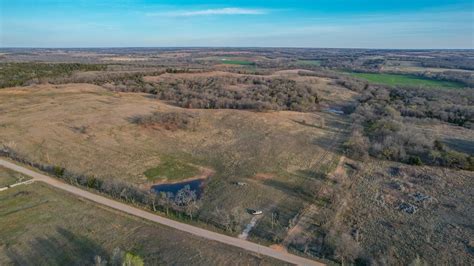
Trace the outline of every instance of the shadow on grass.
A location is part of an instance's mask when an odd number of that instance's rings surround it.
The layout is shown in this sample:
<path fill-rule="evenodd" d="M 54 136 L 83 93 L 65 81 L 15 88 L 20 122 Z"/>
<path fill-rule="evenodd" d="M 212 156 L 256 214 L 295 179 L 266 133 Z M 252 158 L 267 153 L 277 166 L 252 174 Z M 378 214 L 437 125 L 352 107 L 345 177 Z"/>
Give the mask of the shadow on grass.
<path fill-rule="evenodd" d="M 474 140 L 457 139 L 453 138 L 449 138 L 444 140 L 444 141 L 448 147 L 459 152 L 465 153 L 471 156 L 474 156 Z"/>
<path fill-rule="evenodd" d="M 84 236 L 78 235 L 64 228 L 58 227 L 54 236 L 37 237 L 19 250 L 7 248 L 7 255 L 14 265 L 93 265 L 95 256 L 107 257 L 106 251 L 98 244 L 94 241 Z"/>

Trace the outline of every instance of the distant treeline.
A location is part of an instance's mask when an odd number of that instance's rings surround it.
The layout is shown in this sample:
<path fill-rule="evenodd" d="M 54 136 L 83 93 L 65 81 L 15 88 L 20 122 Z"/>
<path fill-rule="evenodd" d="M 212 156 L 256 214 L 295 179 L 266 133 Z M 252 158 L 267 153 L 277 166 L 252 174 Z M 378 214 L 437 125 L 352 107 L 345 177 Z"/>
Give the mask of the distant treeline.
<path fill-rule="evenodd" d="M 32 84 L 36 84 L 48 81 L 51 79 L 70 76 L 75 71 L 95 71 L 106 70 L 107 66 L 99 64 L 90 64 L 68 63 L 4 63 L 0 65 L 0 88 L 19 86 L 23 86 Z"/>

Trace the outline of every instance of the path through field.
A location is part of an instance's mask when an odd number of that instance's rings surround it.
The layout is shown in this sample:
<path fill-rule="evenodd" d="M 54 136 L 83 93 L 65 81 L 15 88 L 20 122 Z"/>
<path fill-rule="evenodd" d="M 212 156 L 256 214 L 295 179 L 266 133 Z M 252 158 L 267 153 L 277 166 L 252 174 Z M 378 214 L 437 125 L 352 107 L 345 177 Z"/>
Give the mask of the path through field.
<path fill-rule="evenodd" d="M 324 265 L 323 263 L 297 256 L 289 253 L 283 252 L 261 245 L 237 238 L 221 234 L 162 217 L 151 213 L 128 205 L 99 195 L 86 191 L 74 186 L 64 183 L 57 179 L 39 173 L 0 158 L 0 165 L 7 168 L 29 176 L 34 180 L 43 182 L 54 187 L 84 198 L 96 203 L 157 223 L 182 231 L 201 237 L 233 246 L 290 263 L 298 265 Z"/>

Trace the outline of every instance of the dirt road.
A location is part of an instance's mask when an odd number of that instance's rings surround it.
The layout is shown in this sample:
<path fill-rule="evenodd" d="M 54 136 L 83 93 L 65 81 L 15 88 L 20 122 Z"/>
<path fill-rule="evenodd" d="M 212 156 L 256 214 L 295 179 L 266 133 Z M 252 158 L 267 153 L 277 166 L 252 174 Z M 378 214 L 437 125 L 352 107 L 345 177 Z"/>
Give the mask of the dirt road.
<path fill-rule="evenodd" d="M 64 183 L 57 179 L 39 173 L 2 159 L 0 159 L 0 166 L 2 166 L 29 176 L 33 178 L 33 180 L 40 181 L 57 188 L 105 206 L 148 220 L 185 232 L 204 238 L 240 248 L 263 255 L 271 257 L 290 263 L 300 265 L 324 265 L 322 263 L 280 251 L 264 246 L 244 240 L 217 233 L 165 218 L 105 197 L 86 191 L 74 186 Z"/>

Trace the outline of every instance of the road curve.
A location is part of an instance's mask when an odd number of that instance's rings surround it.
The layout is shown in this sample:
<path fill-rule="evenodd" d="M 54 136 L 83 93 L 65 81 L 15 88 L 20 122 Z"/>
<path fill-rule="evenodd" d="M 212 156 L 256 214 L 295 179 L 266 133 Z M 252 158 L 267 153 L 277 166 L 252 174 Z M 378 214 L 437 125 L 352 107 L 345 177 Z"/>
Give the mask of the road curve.
<path fill-rule="evenodd" d="M 154 222 L 188 233 L 207 239 L 219 242 L 280 260 L 286 262 L 298 265 L 326 265 L 319 262 L 276 250 L 268 247 L 244 240 L 221 234 L 183 223 L 162 217 L 114 200 L 92 193 L 71 185 L 65 183 L 57 179 L 39 173 L 18 165 L 2 159 L 0 159 L 0 165 L 31 177 L 35 180 L 40 181 L 57 188 L 105 206 Z"/>

